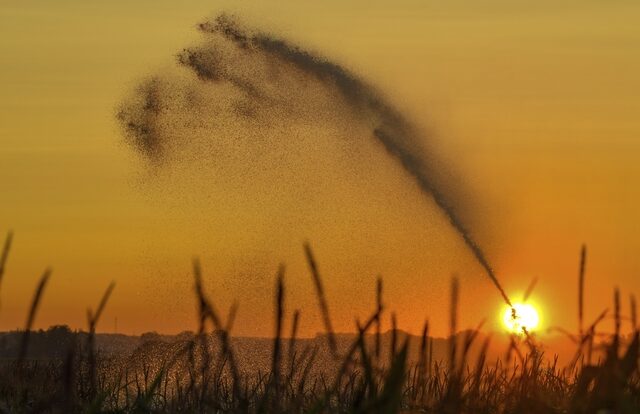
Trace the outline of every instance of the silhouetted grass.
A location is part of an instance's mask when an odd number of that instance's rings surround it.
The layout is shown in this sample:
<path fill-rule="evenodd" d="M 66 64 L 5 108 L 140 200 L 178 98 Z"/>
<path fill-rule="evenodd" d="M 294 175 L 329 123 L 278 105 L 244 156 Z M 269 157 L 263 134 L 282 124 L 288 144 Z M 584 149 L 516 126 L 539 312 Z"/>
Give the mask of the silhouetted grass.
<path fill-rule="evenodd" d="M 45 288 L 51 274 L 51 269 L 46 269 L 42 276 L 36 288 L 32 302 L 29 311 L 22 340 L 18 357 L 18 363 L 21 364 L 27 352 L 30 334 L 37 311 L 39 305 Z"/>
<path fill-rule="evenodd" d="M 36 289 L 17 358 L 0 362 L 0 412 L 103 413 L 393 413 L 640 413 L 640 343 L 636 320 L 635 299 L 631 298 L 629 322 L 633 330 L 629 340 L 621 337 L 623 318 L 618 289 L 614 294 L 614 331 L 605 342 L 596 342 L 598 324 L 609 314 L 605 309 L 586 329 L 583 324 L 583 303 L 585 248 L 580 255 L 578 333 L 565 332 L 576 344 L 575 356 L 567 367 L 559 367 L 557 358 L 545 358 L 533 335 L 512 336 L 505 358 L 487 361 L 491 336 L 481 341 L 477 358 L 470 359 L 470 349 L 477 340 L 479 329 L 459 334 L 457 322 L 460 311 L 458 278 L 453 278 L 451 286 L 449 352 L 444 361 L 433 359 L 433 339 L 429 335 L 429 323 L 425 320 L 417 348 L 417 359 L 409 359 L 410 336 L 401 334 L 392 312 L 390 335 L 380 333 L 380 320 L 384 313 L 381 278 L 376 282 L 375 309 L 365 321 L 356 321 L 356 336 L 348 342 L 334 334 L 321 278 L 310 247 L 304 246 L 326 331 L 326 346 L 299 341 L 297 335 L 300 313 L 294 310 L 289 337 L 284 339 L 286 311 L 286 287 L 283 266 L 277 272 L 274 293 L 274 331 L 270 362 L 265 365 L 257 362 L 258 347 L 239 353 L 230 334 L 238 305 L 231 306 L 225 322 L 203 288 L 201 264 L 195 259 L 193 269 L 198 311 L 198 332 L 171 342 L 151 340 L 143 342 L 131 355 L 102 355 L 95 347 L 96 326 L 114 288 L 112 283 L 106 290 L 95 312 L 88 311 L 88 334 L 75 333 L 65 358 L 45 360 L 29 358 L 29 336 L 49 275 L 46 271 Z M 0 264 L 4 268 L 11 239 L 9 235 Z M 603 356 L 592 364 L 591 353 Z M 526 297 L 532 292 L 534 281 L 527 290 Z"/>
<path fill-rule="evenodd" d="M 12 232 L 8 232 L 5 241 L 2 251 L 2 253 L 0 256 L 0 287 L 2 282 L 2 281 L 8 256 L 10 250 L 13 237 L 13 236 Z"/>

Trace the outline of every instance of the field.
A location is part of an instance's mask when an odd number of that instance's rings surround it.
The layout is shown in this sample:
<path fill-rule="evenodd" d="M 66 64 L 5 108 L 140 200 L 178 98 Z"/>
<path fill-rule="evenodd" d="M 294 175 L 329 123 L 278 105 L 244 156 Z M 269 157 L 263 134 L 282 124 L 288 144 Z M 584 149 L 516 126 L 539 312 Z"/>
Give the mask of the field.
<path fill-rule="evenodd" d="M 355 335 L 339 335 L 334 333 L 322 279 L 310 247 L 304 246 L 326 332 L 313 340 L 296 338 L 299 314 L 293 314 L 293 326 L 283 326 L 286 291 L 282 268 L 277 272 L 273 305 L 276 330 L 272 340 L 241 340 L 231 336 L 235 312 L 234 307 L 224 319 L 202 287 L 202 272 L 196 260 L 193 267 L 195 292 L 199 306 L 199 330 L 168 338 L 162 336 L 142 338 L 135 345 L 117 352 L 104 352 L 95 328 L 115 286 L 109 286 L 97 307 L 88 313 L 88 331 L 74 332 L 60 326 L 44 332 L 31 330 L 50 272 L 46 270 L 35 292 L 24 331 L 5 334 L 0 341 L 3 358 L 0 362 L 0 412 L 103 413 L 227 412 L 392 413 L 640 413 L 639 339 L 633 299 L 629 318 L 622 316 L 619 294 L 615 293 L 612 317 L 615 322 L 615 332 L 604 336 L 596 329 L 609 313 L 605 311 L 592 323 L 582 326 L 582 290 L 584 286 L 584 249 L 579 274 L 580 332 L 566 335 L 575 343 L 575 358 L 561 367 L 557 359 L 545 354 L 532 333 L 514 334 L 501 359 L 488 358 L 490 339 L 479 331 L 457 332 L 457 314 L 465 308 L 458 303 L 458 281 L 454 278 L 451 285 L 450 336 L 443 351 L 429 334 L 427 322 L 420 337 L 406 335 L 396 328 L 386 333 L 380 333 L 380 321 L 388 313 L 383 304 L 383 283 L 379 281 L 376 295 L 378 305 L 367 320 L 357 322 Z M 0 259 L 0 283 L 10 250 L 11 238 L 9 234 Z M 622 337 L 622 322 L 632 324 L 632 335 Z M 58 351 L 46 350 L 47 342 Z"/>

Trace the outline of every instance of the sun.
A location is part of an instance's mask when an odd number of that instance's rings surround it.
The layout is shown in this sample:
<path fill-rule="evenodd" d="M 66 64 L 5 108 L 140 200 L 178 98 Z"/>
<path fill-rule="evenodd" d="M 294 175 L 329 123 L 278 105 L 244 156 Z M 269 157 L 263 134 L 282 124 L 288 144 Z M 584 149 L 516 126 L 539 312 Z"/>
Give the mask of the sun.
<path fill-rule="evenodd" d="M 508 331 L 518 334 L 523 334 L 525 331 L 531 333 L 537 328 L 540 318 L 537 310 L 531 304 L 523 303 L 513 303 L 513 309 L 510 307 L 505 308 L 503 316 L 503 323 Z M 515 316 L 513 311 L 515 308 Z"/>

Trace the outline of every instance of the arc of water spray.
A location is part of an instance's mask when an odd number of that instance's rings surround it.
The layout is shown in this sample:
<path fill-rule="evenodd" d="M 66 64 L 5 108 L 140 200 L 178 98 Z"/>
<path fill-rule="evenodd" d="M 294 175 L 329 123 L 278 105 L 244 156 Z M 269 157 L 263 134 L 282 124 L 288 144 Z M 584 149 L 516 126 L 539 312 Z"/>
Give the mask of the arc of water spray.
<path fill-rule="evenodd" d="M 484 253 L 456 213 L 454 199 L 446 184 L 438 180 L 438 165 L 426 158 L 420 135 L 401 113 L 385 101 L 377 91 L 356 77 L 341 66 L 297 47 L 284 40 L 266 34 L 248 30 L 236 23 L 234 19 L 224 14 L 211 21 L 199 24 L 199 30 L 207 35 L 220 37 L 236 47 L 236 58 L 229 58 L 209 43 L 186 49 L 177 57 L 179 63 L 195 72 L 202 82 L 226 82 L 251 98 L 253 105 L 262 105 L 265 110 L 274 104 L 262 91 L 269 88 L 244 67 L 262 59 L 272 63 L 270 70 L 302 74 L 317 81 L 330 90 L 336 90 L 337 94 L 362 121 L 375 125 L 371 134 L 415 181 L 423 193 L 431 197 L 480 264 L 509 306 L 513 307 Z M 129 114 L 122 112 L 118 115 L 131 136 L 136 147 L 147 156 L 156 156 L 162 147 L 162 139 L 170 139 L 159 135 L 154 123 L 159 113 L 158 105 L 147 105 L 139 109 L 142 113 Z M 149 88 L 144 100 L 158 103 L 155 88 Z M 237 61 L 238 55 L 247 61 Z"/>

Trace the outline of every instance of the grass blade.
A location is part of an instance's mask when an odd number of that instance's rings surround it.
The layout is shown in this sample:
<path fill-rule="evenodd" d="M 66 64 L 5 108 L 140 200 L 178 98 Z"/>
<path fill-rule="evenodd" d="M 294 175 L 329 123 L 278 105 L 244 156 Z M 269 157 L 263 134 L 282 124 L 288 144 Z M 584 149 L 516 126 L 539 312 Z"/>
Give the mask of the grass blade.
<path fill-rule="evenodd" d="M 41 277 L 34 294 L 26 322 L 25 329 L 22 339 L 18 359 L 18 363 L 21 364 L 27 354 L 27 350 L 31 331 L 43 293 L 51 274 L 51 269 L 46 269 Z"/>

